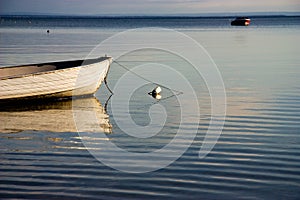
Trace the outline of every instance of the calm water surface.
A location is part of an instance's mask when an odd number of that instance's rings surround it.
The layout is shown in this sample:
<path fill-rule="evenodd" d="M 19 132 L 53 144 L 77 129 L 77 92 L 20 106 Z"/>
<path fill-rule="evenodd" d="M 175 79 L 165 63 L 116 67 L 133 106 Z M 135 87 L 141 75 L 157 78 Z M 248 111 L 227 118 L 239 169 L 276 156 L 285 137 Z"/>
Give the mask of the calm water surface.
<path fill-rule="evenodd" d="M 210 18 L 206 19 L 110 19 L 111 21 L 95 19 L 2 19 L 0 30 L 0 66 L 34 63 L 56 60 L 84 58 L 99 43 L 112 35 L 130 28 L 153 26 L 172 28 L 185 34 L 197 41 L 208 51 L 221 72 L 226 89 L 227 99 L 227 114 L 223 131 L 212 152 L 202 159 L 197 156 L 209 124 L 210 108 L 210 98 L 204 81 L 196 77 L 185 62 L 165 52 L 149 49 L 130 53 L 117 60 L 130 68 L 141 64 L 156 61 L 180 70 L 182 74 L 194 83 L 201 112 L 200 124 L 195 121 L 194 116 L 188 116 L 191 122 L 183 126 L 187 135 L 196 130 L 197 135 L 192 144 L 180 158 L 167 167 L 153 172 L 138 174 L 120 172 L 104 165 L 92 156 L 85 148 L 74 126 L 72 115 L 72 102 L 68 101 L 34 105 L 20 105 L 0 108 L 0 198 L 55 199 L 175 199 L 300 199 L 300 70 L 299 43 L 300 27 L 299 18 L 254 18 L 250 27 L 230 27 L 227 22 L 231 19 Z M 164 129 L 157 135 L 149 139 L 138 139 L 127 135 L 119 128 L 114 119 L 107 89 L 102 86 L 96 94 L 96 98 L 78 100 L 74 110 L 84 111 L 95 110 L 103 128 L 103 134 L 120 147 L 133 152 L 149 152 L 163 147 L 175 136 L 180 120 L 180 106 L 175 97 L 161 102 L 168 114 Z M 144 94 L 156 85 L 150 83 L 136 90 L 131 99 L 130 106 L 131 117 L 138 124 L 146 126 L 149 122 L 148 108 L 157 101 Z M 112 89 L 118 80 L 126 71 L 114 63 L 107 78 Z M 50 28 L 50 34 L 45 33 Z M 167 75 L 159 74 L 162 78 Z"/>

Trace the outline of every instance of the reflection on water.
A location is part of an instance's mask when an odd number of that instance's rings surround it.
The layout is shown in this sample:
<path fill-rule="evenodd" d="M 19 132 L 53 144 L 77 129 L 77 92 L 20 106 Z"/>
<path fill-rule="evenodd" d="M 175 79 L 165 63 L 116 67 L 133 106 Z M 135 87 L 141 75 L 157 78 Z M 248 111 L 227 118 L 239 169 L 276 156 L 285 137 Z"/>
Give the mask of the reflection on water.
<path fill-rule="evenodd" d="M 193 71 L 186 67 L 186 63 L 176 60 L 160 51 L 144 51 L 122 59 L 123 63 L 132 68 L 148 61 L 161 63 L 171 66 L 197 85 L 195 89 L 199 95 L 199 103 L 202 117 L 199 124 L 195 123 L 194 116 L 188 116 L 190 122 L 182 125 L 187 136 L 194 130 L 198 131 L 194 142 L 183 156 L 166 168 L 146 174 L 129 174 L 114 170 L 98 162 L 87 150 L 77 132 L 73 120 L 72 107 L 85 117 L 84 113 L 96 114 L 99 124 L 87 124 L 81 128 L 104 127 L 103 132 L 111 132 L 111 123 L 115 134 L 95 133 L 86 138 L 91 145 L 100 143 L 94 135 L 105 135 L 119 147 L 132 152 L 145 153 L 162 148 L 175 136 L 180 120 L 180 106 L 175 98 L 171 98 L 166 101 L 159 101 L 169 114 L 163 131 L 154 137 L 144 139 L 131 137 L 124 133 L 117 125 L 111 110 L 111 103 L 107 109 L 109 117 L 95 98 L 83 99 L 74 102 L 66 101 L 31 106 L 19 109 L 20 105 L 4 109 L 0 109 L 0 200 L 4 197 L 14 199 L 26 198 L 31 199 L 205 199 L 300 199 L 300 89 L 299 46 L 295 41 L 299 40 L 300 26 L 278 27 L 272 28 L 272 23 L 289 24 L 276 19 L 261 19 L 270 25 L 260 28 L 256 26 L 233 28 L 191 28 L 183 31 L 200 43 L 207 49 L 220 69 L 226 87 L 227 97 L 227 113 L 225 125 L 222 134 L 212 152 L 204 159 L 199 159 L 198 154 L 209 123 L 210 105 L 210 97 L 202 80 L 198 79 Z M 43 29 L 40 35 L 40 29 L 13 29 L 5 30 L 2 27 L 0 41 L 0 66 L 17 64 L 42 62 L 46 60 L 69 59 L 85 55 L 106 36 L 110 35 L 113 31 L 101 29 L 55 29 L 48 37 Z M 156 100 L 146 94 L 156 86 L 148 85 L 135 91 L 129 104 L 132 120 L 139 125 L 147 125 L 150 121 L 149 108 Z M 111 89 L 125 72 L 113 63 L 108 78 Z M 103 87 L 96 94 L 99 99 L 106 99 L 108 92 Z M 109 158 L 123 163 L 119 156 Z M 117 43 L 116 48 L 121 50 L 123 46 Z M 164 89 L 161 98 L 168 96 Z M 117 104 L 119 112 L 125 109 Z M 81 117 L 80 119 L 88 122 L 89 118 Z M 213 24 L 218 24 L 220 19 L 215 19 Z M 102 150 L 103 146 L 99 145 L 98 151 Z M 132 20 L 126 21 L 131 26 Z M 294 23 L 300 24 L 298 19 Z"/>
<path fill-rule="evenodd" d="M 76 112 L 84 113 L 84 117 L 82 117 L 83 123 L 86 127 L 85 126 L 86 131 L 91 131 L 93 126 L 100 126 L 100 130 L 106 133 L 111 133 L 111 127 L 108 116 L 105 111 L 100 102 L 94 97 L 86 98 L 71 99 L 56 101 L 42 103 L 28 103 L 21 105 L 18 102 L 14 105 L 11 104 L 2 106 L 0 112 L 0 122 L 1 120 L 0 129 L 0 133 L 13 133 L 32 130 L 35 131 L 64 132 L 77 132 L 76 125 L 73 118 L 73 113 Z M 89 117 L 95 113 L 98 119 L 97 124 L 90 124 Z"/>

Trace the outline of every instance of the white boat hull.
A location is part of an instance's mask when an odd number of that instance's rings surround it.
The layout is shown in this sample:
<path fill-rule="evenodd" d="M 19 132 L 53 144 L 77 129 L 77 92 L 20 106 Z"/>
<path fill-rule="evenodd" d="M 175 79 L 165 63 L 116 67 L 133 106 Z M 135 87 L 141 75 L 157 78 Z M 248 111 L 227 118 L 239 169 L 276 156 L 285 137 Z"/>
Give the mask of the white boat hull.
<path fill-rule="evenodd" d="M 80 96 L 85 95 L 93 94 L 98 89 L 105 78 L 107 74 L 112 60 L 110 57 L 99 62 L 91 64 L 68 68 L 55 70 L 24 75 L 17 77 L 2 78 L 0 81 L 0 100 L 4 100 L 26 98 L 60 97 Z"/>

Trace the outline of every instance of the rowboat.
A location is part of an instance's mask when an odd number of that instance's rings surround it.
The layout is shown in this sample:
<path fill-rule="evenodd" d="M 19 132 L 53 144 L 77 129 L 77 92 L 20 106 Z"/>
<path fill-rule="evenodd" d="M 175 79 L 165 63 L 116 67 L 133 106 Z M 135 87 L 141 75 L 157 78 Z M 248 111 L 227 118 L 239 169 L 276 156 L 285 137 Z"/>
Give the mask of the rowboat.
<path fill-rule="evenodd" d="M 109 70 L 110 65 L 112 61 L 112 57 L 101 57 L 96 59 L 78 60 L 64 61 L 15 66 L 4 67 L 0 68 L 0 100 L 3 101 L 10 100 L 31 99 L 50 98 L 48 97 L 61 98 L 75 96 L 82 96 L 94 94 L 106 77 Z"/>
<path fill-rule="evenodd" d="M 0 107 L 0 133 L 14 133 L 26 131 L 43 131 L 56 133 L 69 132 L 77 132 L 77 131 L 93 133 L 112 133 L 112 126 L 110 123 L 109 116 L 106 112 L 105 107 L 103 107 L 98 99 L 94 97 L 86 97 L 84 98 L 73 98 L 75 99 L 66 98 L 55 101 L 44 101 L 40 102 L 30 101 L 24 101 L 17 104 L 8 104 Z"/>

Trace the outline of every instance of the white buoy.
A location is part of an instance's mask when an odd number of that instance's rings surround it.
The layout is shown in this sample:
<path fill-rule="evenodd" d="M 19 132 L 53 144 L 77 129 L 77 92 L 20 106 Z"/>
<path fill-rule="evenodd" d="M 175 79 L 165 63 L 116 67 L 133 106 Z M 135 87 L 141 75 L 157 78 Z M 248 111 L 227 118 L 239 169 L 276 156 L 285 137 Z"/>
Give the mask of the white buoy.
<path fill-rule="evenodd" d="M 160 86 L 158 86 L 152 90 L 152 92 L 147 93 L 152 96 L 154 98 L 158 100 L 162 98 L 162 95 L 161 97 L 160 93 L 162 90 Z"/>
<path fill-rule="evenodd" d="M 161 87 L 157 86 L 153 91 L 154 92 L 157 94 L 160 94 L 161 90 L 162 91 Z"/>
<path fill-rule="evenodd" d="M 159 100 L 163 97 L 159 94 L 155 94 L 157 95 L 153 96 L 155 99 Z"/>

